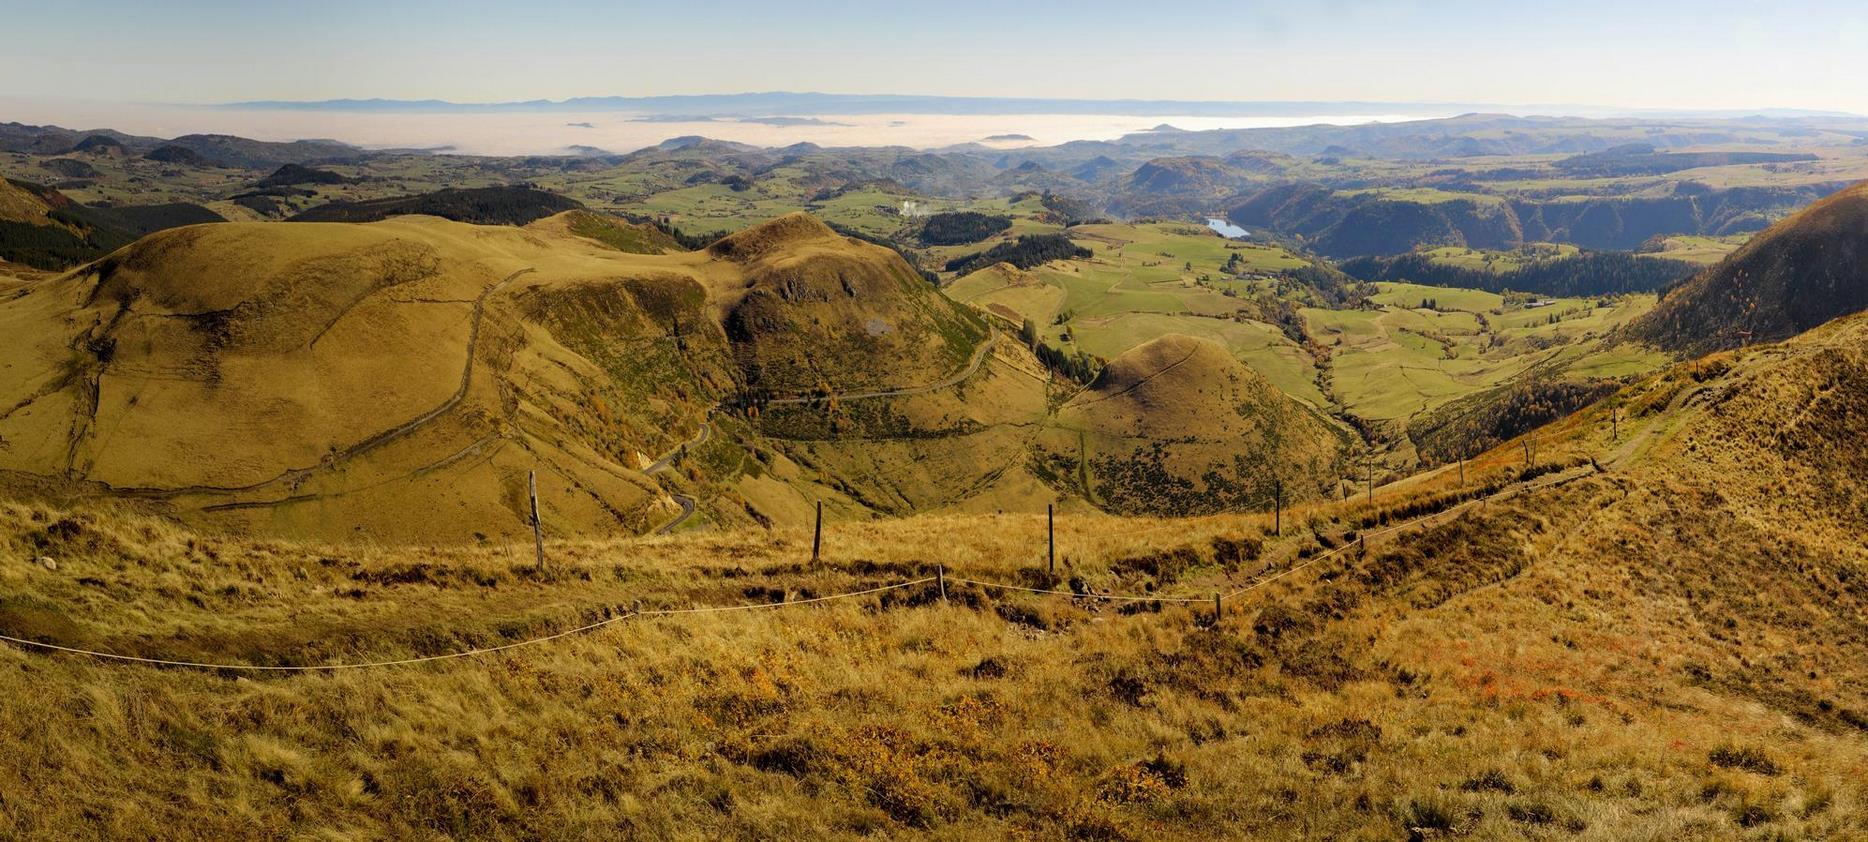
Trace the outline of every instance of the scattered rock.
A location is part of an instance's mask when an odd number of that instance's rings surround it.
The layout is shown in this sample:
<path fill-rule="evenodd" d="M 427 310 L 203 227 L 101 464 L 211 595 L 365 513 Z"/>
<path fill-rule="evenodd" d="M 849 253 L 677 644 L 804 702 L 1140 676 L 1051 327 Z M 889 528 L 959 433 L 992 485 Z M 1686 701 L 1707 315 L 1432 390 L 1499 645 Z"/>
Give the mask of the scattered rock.
<path fill-rule="evenodd" d="M 48 570 L 57 570 L 57 564 L 55 560 L 48 556 L 42 556 L 37 559 L 38 564 Z"/>

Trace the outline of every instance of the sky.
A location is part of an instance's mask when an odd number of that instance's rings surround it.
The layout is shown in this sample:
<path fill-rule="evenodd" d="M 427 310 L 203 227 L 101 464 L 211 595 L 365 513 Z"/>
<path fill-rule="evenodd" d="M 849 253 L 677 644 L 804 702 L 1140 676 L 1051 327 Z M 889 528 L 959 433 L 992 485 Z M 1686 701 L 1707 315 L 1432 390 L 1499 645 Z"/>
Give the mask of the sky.
<path fill-rule="evenodd" d="M 486 102 L 591 96 L 791 91 L 1106 99 L 1255 100 L 1342 100 L 1701 109 L 1800 108 L 1868 113 L 1868 3 L 1831 1 L 1627 0 L 1385 2 L 1348 0 L 1241 2 L 943 0 L 939 2 L 760 0 L 453 2 L 222 2 L 206 0 L 0 0 L 7 47 L 0 51 L 0 95 L 109 102 L 206 103 L 267 99 L 390 98 Z"/>

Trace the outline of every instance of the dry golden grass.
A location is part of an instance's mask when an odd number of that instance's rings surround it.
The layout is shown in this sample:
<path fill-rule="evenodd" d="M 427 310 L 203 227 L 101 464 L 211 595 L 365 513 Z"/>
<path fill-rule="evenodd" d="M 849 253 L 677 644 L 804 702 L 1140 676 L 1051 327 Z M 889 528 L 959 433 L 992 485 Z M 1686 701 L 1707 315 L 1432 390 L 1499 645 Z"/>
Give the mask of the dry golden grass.
<path fill-rule="evenodd" d="M 1055 461 L 1086 461 L 1090 496 L 1111 511 L 1142 514 L 1186 514 L 1250 509 L 1273 504 L 1280 481 L 1285 502 L 1311 500 L 1334 488 L 1342 472 L 1343 440 L 1322 416 L 1284 394 L 1214 341 L 1171 333 L 1138 346 L 1111 361 L 1093 384 L 1059 408 L 1056 429 L 1046 436 Z"/>
<path fill-rule="evenodd" d="M 1586 466 L 1543 477 L 1548 487 L 1474 504 L 1430 526 L 1385 534 L 1235 599 L 1216 627 L 1202 605 L 1135 605 L 994 591 L 952 582 L 944 604 L 930 583 L 844 602 L 735 613 L 633 618 L 589 635 L 476 659 L 329 674 L 254 676 L 118 665 L 9 647 L 0 653 L 0 832 L 21 836 L 634 837 L 1259 838 L 1854 838 L 1868 832 L 1868 558 L 1827 527 L 1867 512 L 1861 487 L 1793 457 L 1801 514 L 1761 516 L 1784 492 L 1730 478 L 1731 460 L 1784 459 L 1721 435 L 1770 418 L 1786 392 L 1868 372 L 1860 352 L 1792 347 L 1663 373 L 1624 392 L 1623 442 L 1610 441 L 1604 406 L 1540 432 L 1538 460 Z M 0 632 L 118 651 L 259 663 L 319 663 L 435 653 L 551 632 L 625 609 L 792 600 L 927 574 L 1042 585 L 1043 517 L 934 517 L 831 525 L 825 564 L 808 566 L 808 535 L 797 529 L 552 545 L 547 573 L 529 573 L 525 549 L 319 546 L 206 538 L 140 517 L 9 505 L 2 513 Z M 1379 489 L 1376 503 L 1312 504 L 1272 538 L 1262 515 L 1158 522 L 1073 514 L 1060 518 L 1061 587 L 1203 594 L 1287 568 L 1350 539 L 1351 529 L 1457 500 L 1455 474 L 1443 471 Z M 1469 485 L 1510 486 L 1516 441 L 1467 465 Z M 1847 401 L 1822 414 L 1826 443 L 1864 432 Z M 26 561 L 54 555 L 56 571 Z"/>
<path fill-rule="evenodd" d="M 987 333 L 966 310 L 941 298 L 890 250 L 838 236 L 811 218 L 796 214 L 742 233 L 712 253 L 634 254 L 577 235 L 577 218 L 553 217 L 526 228 L 466 225 L 422 216 L 366 224 L 312 223 L 193 226 L 160 232 L 64 276 L 23 285 L 0 304 L 0 323 L 14 352 L 0 368 L 0 468 L 10 489 L 151 500 L 205 528 L 293 538 L 435 543 L 520 538 L 528 531 L 527 472 L 537 468 L 547 529 L 571 537 L 649 532 L 676 514 L 676 491 L 725 493 L 713 512 L 731 524 L 755 521 L 734 491 L 733 460 L 720 459 L 705 476 L 645 476 L 649 461 L 693 438 L 706 415 L 750 384 L 782 393 L 933 383 L 964 363 Z M 1043 407 L 1043 391 L 1027 383 L 1028 403 Z"/>
<path fill-rule="evenodd" d="M 498 543 L 449 549 L 208 537 L 131 512 L 0 505 L 0 634 L 118 653 L 243 664 L 309 665 L 424 656 L 527 639 L 631 611 L 794 601 L 946 572 L 948 600 L 930 582 L 844 601 L 726 613 L 631 617 L 589 634 L 473 658 L 388 668 L 278 675 L 148 667 L 0 646 L 0 835 L 198 838 L 262 836 L 340 838 L 812 837 L 1834 839 L 1868 837 L 1868 503 L 1868 320 L 1853 319 L 1794 341 L 1675 366 L 1536 434 L 1531 471 L 1522 462 L 1528 435 L 1467 463 L 1385 485 L 1368 501 L 1314 502 L 1285 515 L 1285 535 L 1269 536 L 1264 514 L 1159 521 L 1070 513 L 1059 518 L 1060 571 L 1044 573 L 1042 515 L 953 515 L 830 524 L 825 563 L 811 566 L 805 530 L 748 530 L 622 541 L 551 542 L 548 569 L 533 572 L 526 547 Z M 961 578 L 1067 590 L 1201 596 L 1262 580 L 1213 623 L 1208 603 L 1115 602 L 984 588 Z M 1434 522 L 1385 533 L 1377 530 L 1437 510 Z"/>

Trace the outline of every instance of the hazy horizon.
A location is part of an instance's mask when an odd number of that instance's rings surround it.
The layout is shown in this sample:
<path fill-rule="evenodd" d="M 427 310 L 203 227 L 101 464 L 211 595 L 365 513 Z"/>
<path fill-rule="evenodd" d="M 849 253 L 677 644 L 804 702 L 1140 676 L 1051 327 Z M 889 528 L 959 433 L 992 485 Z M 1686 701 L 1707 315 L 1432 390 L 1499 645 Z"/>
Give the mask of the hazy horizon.
<path fill-rule="evenodd" d="M 1746 115 L 1841 115 L 1788 109 L 1741 109 L 1727 112 L 1615 110 L 1575 106 L 1510 107 L 1472 103 L 1284 102 L 1165 101 L 938 97 L 896 94 L 864 96 L 780 93 L 696 95 L 652 99 L 591 98 L 587 101 L 525 101 L 486 105 L 416 101 L 343 100 L 200 104 L 130 103 L 0 95 L 0 121 L 169 138 L 193 134 L 227 134 L 268 141 L 332 139 L 367 149 L 418 149 L 487 156 L 626 153 L 679 137 L 698 136 L 773 148 L 806 142 L 828 147 L 898 146 L 929 150 L 977 142 L 1002 148 L 1050 146 L 1076 141 L 1105 141 L 1166 126 L 1188 131 L 1229 130 L 1317 125 L 1349 125 L 1442 119 L 1476 111 L 1523 117 L 1635 118 L 1658 115 L 1671 119 L 1728 118 Z M 743 100 L 775 96 L 788 106 L 744 105 Z M 901 100 L 901 111 L 886 110 L 893 100 Z"/>
<path fill-rule="evenodd" d="M 71 4 L 16 4 L 7 17 L 20 36 L 0 60 L 0 96 L 29 94 L 69 101 L 157 104 L 375 98 L 483 103 L 583 97 L 699 94 L 773 90 L 1055 99 L 1257 102 L 1494 103 L 1515 110 L 1554 102 L 1610 110 L 1805 110 L 1868 113 L 1868 9 L 1830 0 L 1765 7 L 1733 0 L 1631 4 L 1586 0 L 1561 8 L 1509 7 L 1466 1 L 1433 4 L 1339 0 L 1295 8 L 1254 2 L 1174 11 L 1114 2 L 949 3 L 939 15 L 832 0 L 808 0 L 779 6 L 729 0 L 672 8 L 663 4 L 576 2 L 547 5 L 492 2 L 331 3 L 311 17 L 293 9 L 199 0 L 156 5 L 94 0 Z"/>
<path fill-rule="evenodd" d="M 984 141 L 997 135 L 1026 135 L 1030 140 L 994 141 L 1001 147 L 1051 145 L 1080 140 L 1110 140 L 1164 123 L 1186 130 L 1257 128 L 1299 125 L 1392 122 L 1451 114 L 1406 115 L 1384 114 L 1337 115 L 1319 114 L 1290 117 L 1209 117 L 1190 115 L 1003 114 L 999 115 L 824 114 L 814 123 L 779 125 L 733 119 L 670 120 L 636 112 L 602 111 L 439 112 L 234 109 L 100 103 L 59 103 L 0 97 L 0 119 L 84 130 L 108 129 L 163 138 L 192 134 L 230 134 L 262 140 L 332 139 L 371 149 L 435 149 L 470 155 L 544 155 L 596 150 L 622 154 L 678 137 L 695 135 L 774 148 L 808 141 L 823 146 L 900 146 L 927 149 Z"/>

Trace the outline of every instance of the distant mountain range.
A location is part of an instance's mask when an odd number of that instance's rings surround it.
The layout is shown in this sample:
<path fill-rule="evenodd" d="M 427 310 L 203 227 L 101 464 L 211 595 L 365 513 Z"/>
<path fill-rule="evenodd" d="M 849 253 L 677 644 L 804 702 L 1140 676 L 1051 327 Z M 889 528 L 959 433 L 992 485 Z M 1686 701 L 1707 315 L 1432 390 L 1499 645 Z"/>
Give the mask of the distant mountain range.
<path fill-rule="evenodd" d="M 1009 115 L 1014 114 L 1243 117 L 1285 117 L 1379 115 L 1424 117 L 1480 111 L 1581 116 L 1666 115 L 1676 117 L 1732 118 L 1750 116 L 1781 118 L 1858 116 L 1840 112 L 1776 109 L 1701 111 L 1619 109 L 1580 105 L 1517 105 L 1441 102 L 1315 101 L 1211 101 L 1151 99 L 1069 99 L 793 92 L 759 92 L 751 93 L 653 96 L 613 96 L 486 103 L 462 103 L 443 100 L 341 99 L 314 101 L 265 100 L 228 103 L 216 107 L 231 109 L 426 112 L 621 111 L 677 116 L 722 117 L 772 117 L 831 114 Z"/>

